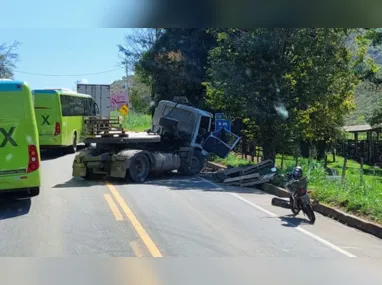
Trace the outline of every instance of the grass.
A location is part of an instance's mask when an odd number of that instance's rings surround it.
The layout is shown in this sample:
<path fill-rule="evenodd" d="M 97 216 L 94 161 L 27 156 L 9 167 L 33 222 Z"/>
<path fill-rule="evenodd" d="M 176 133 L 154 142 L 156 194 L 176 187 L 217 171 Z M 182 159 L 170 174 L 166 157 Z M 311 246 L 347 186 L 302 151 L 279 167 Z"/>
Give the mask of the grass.
<path fill-rule="evenodd" d="M 309 180 L 309 187 L 312 191 L 313 198 L 336 207 L 353 214 L 382 224 L 382 170 L 364 164 L 364 170 L 361 181 L 360 165 L 356 161 L 348 160 L 347 164 L 345 180 L 328 180 L 324 168 L 323 163 L 312 161 L 309 166 L 309 160 L 300 158 L 299 163 Z M 231 165 L 235 167 L 247 164 L 251 162 L 241 158 L 232 153 L 225 159 L 214 158 L 215 162 L 225 165 Z M 336 169 L 341 176 L 344 158 L 337 156 L 335 162 L 331 162 L 331 156 L 328 156 L 328 167 Z M 291 170 L 295 164 L 295 159 L 289 156 L 285 156 L 284 161 L 284 168 L 279 172 L 284 173 Z M 277 155 L 276 160 L 276 167 L 280 170 L 281 160 L 281 155 Z"/>
<path fill-rule="evenodd" d="M 129 131 L 140 132 L 144 131 L 150 128 L 151 126 L 151 116 L 146 114 L 142 114 L 134 113 L 130 112 L 124 119 L 123 123 L 123 127 L 127 130 Z M 121 116 L 121 114 L 117 111 L 112 111 L 110 116 Z"/>

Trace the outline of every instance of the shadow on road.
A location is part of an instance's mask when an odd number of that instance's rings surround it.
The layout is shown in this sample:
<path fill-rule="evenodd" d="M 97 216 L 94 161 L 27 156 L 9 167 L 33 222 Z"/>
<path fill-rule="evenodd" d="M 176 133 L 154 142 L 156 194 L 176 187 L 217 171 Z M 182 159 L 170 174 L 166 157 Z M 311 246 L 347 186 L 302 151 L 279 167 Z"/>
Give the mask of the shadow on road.
<path fill-rule="evenodd" d="M 62 157 L 66 155 L 64 151 L 59 149 L 52 149 L 48 150 L 45 150 L 41 151 L 41 159 L 42 161 L 53 160 Z"/>
<path fill-rule="evenodd" d="M 306 217 L 306 219 L 298 217 L 297 217 L 292 213 L 289 215 L 278 217 L 284 222 L 283 226 L 288 227 L 296 227 L 300 225 L 301 224 L 310 224 L 310 222 Z M 291 207 L 289 201 L 289 200 L 276 197 L 272 199 L 271 205 L 291 210 Z M 299 214 L 300 215 L 304 216 L 301 210 Z"/>
<path fill-rule="evenodd" d="M 296 227 L 302 224 L 310 224 L 309 220 L 307 219 L 302 218 L 294 216 L 295 215 L 292 214 L 288 215 L 279 217 L 283 223 L 282 226 L 287 227 Z"/>
<path fill-rule="evenodd" d="M 191 190 L 200 191 L 210 191 L 223 192 L 244 193 L 265 194 L 265 193 L 254 188 L 250 188 L 230 186 L 223 185 L 225 186 L 214 185 L 202 179 L 198 177 L 189 177 L 185 176 L 175 173 L 171 173 L 167 175 L 163 175 L 159 177 L 151 177 L 145 184 L 155 185 L 162 186 L 166 186 L 172 190 L 181 191 L 187 191 Z"/>
<path fill-rule="evenodd" d="M 11 218 L 24 215 L 28 213 L 29 213 L 31 206 L 31 200 L 30 198 L 17 200 L 13 198 L 1 198 L 0 201 L 0 220 L 8 219 Z"/>
<path fill-rule="evenodd" d="M 105 185 L 105 180 L 93 180 L 91 181 L 76 177 L 74 177 L 68 181 L 65 182 L 60 184 L 56 184 L 53 188 L 78 188 L 94 186 L 99 185 Z"/>
<path fill-rule="evenodd" d="M 57 148 L 55 149 L 48 149 L 41 151 L 41 160 L 44 161 L 52 160 L 60 158 L 64 156 L 68 155 L 65 150 L 64 148 Z M 78 145 L 77 148 L 78 152 L 86 147 L 83 145 Z"/>

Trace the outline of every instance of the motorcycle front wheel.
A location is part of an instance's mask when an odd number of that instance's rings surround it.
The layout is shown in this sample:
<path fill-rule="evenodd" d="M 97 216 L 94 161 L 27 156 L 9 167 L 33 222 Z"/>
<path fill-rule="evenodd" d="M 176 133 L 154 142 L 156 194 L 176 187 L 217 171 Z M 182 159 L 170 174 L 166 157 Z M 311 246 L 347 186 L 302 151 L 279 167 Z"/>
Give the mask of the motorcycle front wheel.
<path fill-rule="evenodd" d="M 294 201 L 292 197 L 290 197 L 290 204 L 292 212 L 294 215 L 298 215 L 301 209 L 300 208 L 298 205 L 298 203 L 295 204 L 297 204 L 295 208 L 294 203 Z"/>
<path fill-rule="evenodd" d="M 305 209 L 306 213 L 307 216 L 311 223 L 314 224 L 316 219 L 313 209 L 311 205 L 307 205 Z"/>

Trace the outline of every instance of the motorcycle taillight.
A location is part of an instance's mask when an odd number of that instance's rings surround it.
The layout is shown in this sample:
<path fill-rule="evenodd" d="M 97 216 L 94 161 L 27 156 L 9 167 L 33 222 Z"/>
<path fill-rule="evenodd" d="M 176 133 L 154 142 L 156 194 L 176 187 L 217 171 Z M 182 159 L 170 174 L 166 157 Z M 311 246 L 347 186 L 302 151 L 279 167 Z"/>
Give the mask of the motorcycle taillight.
<path fill-rule="evenodd" d="M 307 192 L 305 188 L 301 188 L 300 190 L 300 194 L 305 194 Z"/>

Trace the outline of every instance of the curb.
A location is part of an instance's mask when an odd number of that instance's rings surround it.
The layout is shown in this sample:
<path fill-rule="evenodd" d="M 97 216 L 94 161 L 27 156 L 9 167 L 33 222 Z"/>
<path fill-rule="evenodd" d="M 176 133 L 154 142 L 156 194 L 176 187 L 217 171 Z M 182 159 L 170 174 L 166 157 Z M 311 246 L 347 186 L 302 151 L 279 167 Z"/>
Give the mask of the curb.
<path fill-rule="evenodd" d="M 331 218 L 341 223 L 353 228 L 360 230 L 364 232 L 375 236 L 382 239 L 382 226 L 375 223 L 364 220 L 341 211 L 337 209 L 325 204 L 317 203 L 313 202 L 312 204 L 314 211 Z M 265 192 L 279 197 L 288 198 L 290 194 L 285 189 L 278 187 L 268 183 L 265 183 L 259 187 L 259 188 Z M 207 167 L 216 170 L 225 169 L 228 167 L 212 162 L 207 161 Z"/>

